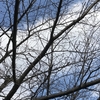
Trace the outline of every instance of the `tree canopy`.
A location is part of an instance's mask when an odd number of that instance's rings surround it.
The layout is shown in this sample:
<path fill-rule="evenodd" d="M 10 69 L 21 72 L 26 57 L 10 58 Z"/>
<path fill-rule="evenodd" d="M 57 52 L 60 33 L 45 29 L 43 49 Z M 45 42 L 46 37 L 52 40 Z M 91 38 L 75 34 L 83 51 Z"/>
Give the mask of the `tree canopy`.
<path fill-rule="evenodd" d="M 0 99 L 7 100 L 66 100 L 98 100 L 100 95 L 100 58 L 99 54 L 100 50 L 100 0 L 1 0 L 0 3 Z"/>

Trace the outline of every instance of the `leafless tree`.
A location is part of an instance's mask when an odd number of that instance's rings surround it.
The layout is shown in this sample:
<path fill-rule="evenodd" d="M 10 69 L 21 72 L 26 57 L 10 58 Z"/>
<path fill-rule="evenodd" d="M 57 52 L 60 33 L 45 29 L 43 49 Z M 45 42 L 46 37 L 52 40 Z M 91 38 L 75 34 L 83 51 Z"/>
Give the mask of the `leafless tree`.
<path fill-rule="evenodd" d="M 1 0 L 0 3 L 0 45 L 0 99 L 9 100 L 50 100 L 48 99 L 57 100 L 94 100 L 99 98 L 100 78 L 100 34 L 99 36 L 100 30 L 100 0 Z"/>

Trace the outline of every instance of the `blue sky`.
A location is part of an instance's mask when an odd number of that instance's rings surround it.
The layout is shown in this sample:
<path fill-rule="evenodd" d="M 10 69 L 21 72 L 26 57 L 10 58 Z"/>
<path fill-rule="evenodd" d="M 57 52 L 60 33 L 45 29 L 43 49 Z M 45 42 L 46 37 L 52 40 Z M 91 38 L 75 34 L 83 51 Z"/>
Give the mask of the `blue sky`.
<path fill-rule="evenodd" d="M 34 22 L 40 18 L 43 18 L 47 17 L 54 18 L 56 15 L 57 7 L 55 6 L 58 6 L 54 4 L 54 5 L 51 3 L 56 3 L 59 1 L 57 0 L 36 0 L 35 4 L 33 5 L 32 10 L 34 10 L 34 14 L 33 12 L 28 15 L 30 16 L 29 19 L 30 23 L 32 24 L 36 23 Z M 7 27 L 9 27 L 10 23 L 9 15 L 8 14 L 9 12 L 5 10 L 7 9 L 6 2 L 0 2 L 0 26 L 4 25 L 2 26 Z M 11 19 L 11 23 L 13 23 L 14 7 L 13 9 L 14 1 L 12 0 L 7 0 L 11 3 L 8 3 L 10 13 Z M 26 9 L 29 3 L 29 1 L 25 0 L 24 6 Z M 38 9 L 38 11 L 34 9 L 39 8 L 39 6 L 43 6 L 44 6 L 44 8 L 42 7 L 42 9 Z M 80 0 L 73 0 L 72 4 L 73 3 L 75 3 L 79 1 Z M 25 22 L 26 20 L 25 16 L 22 20 L 22 22 Z M 21 12 L 23 8 L 22 8 L 20 4 L 20 10 Z M 68 1 L 71 1 L 69 0 L 65 0 L 64 4 L 65 3 Z M 46 9 L 45 9 L 45 5 L 46 7 L 47 5 Z M 71 6 L 71 2 L 70 5 Z"/>

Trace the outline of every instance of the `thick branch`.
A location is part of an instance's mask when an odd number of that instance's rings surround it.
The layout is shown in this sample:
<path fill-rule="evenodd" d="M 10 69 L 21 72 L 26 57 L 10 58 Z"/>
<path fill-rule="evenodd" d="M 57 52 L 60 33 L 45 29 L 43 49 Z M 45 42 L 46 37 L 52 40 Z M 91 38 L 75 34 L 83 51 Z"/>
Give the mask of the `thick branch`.
<path fill-rule="evenodd" d="M 16 62 L 15 64 L 16 58 L 16 42 L 17 28 L 17 24 L 18 14 L 19 4 L 19 0 L 16 0 L 15 5 L 15 9 L 14 13 L 15 11 L 14 16 L 14 23 L 12 35 L 12 41 L 13 47 L 13 51 L 12 64 L 12 68 L 14 83 L 16 80 L 16 75 L 15 70 Z"/>
<path fill-rule="evenodd" d="M 57 21 L 58 21 L 61 8 L 62 0 L 60 0 L 57 13 L 56 15 L 56 19 L 55 19 L 53 27 L 51 33 L 51 37 L 50 38 L 52 39 L 54 31 L 56 27 Z"/>
<path fill-rule="evenodd" d="M 96 84 L 100 83 L 100 78 L 98 79 L 97 79 L 93 81 L 86 83 L 83 84 L 78 86 L 66 91 L 54 94 L 48 96 L 42 97 L 36 99 L 36 98 L 32 100 L 46 100 L 54 98 L 59 97 L 66 95 L 68 95 L 74 92 L 78 91 L 82 89 L 84 89 L 90 86 L 92 86 Z"/>
<path fill-rule="evenodd" d="M 14 94 L 17 90 L 19 87 L 19 85 L 18 84 L 14 84 L 14 85 L 10 92 L 9 91 L 9 96 L 8 94 L 4 100 L 11 100 L 11 98 L 13 95 L 11 94 Z"/>
<path fill-rule="evenodd" d="M 7 77 L 4 82 L 0 85 L 0 93 L 6 86 L 7 88 L 7 86 L 12 80 L 12 78 L 8 77 Z"/>

